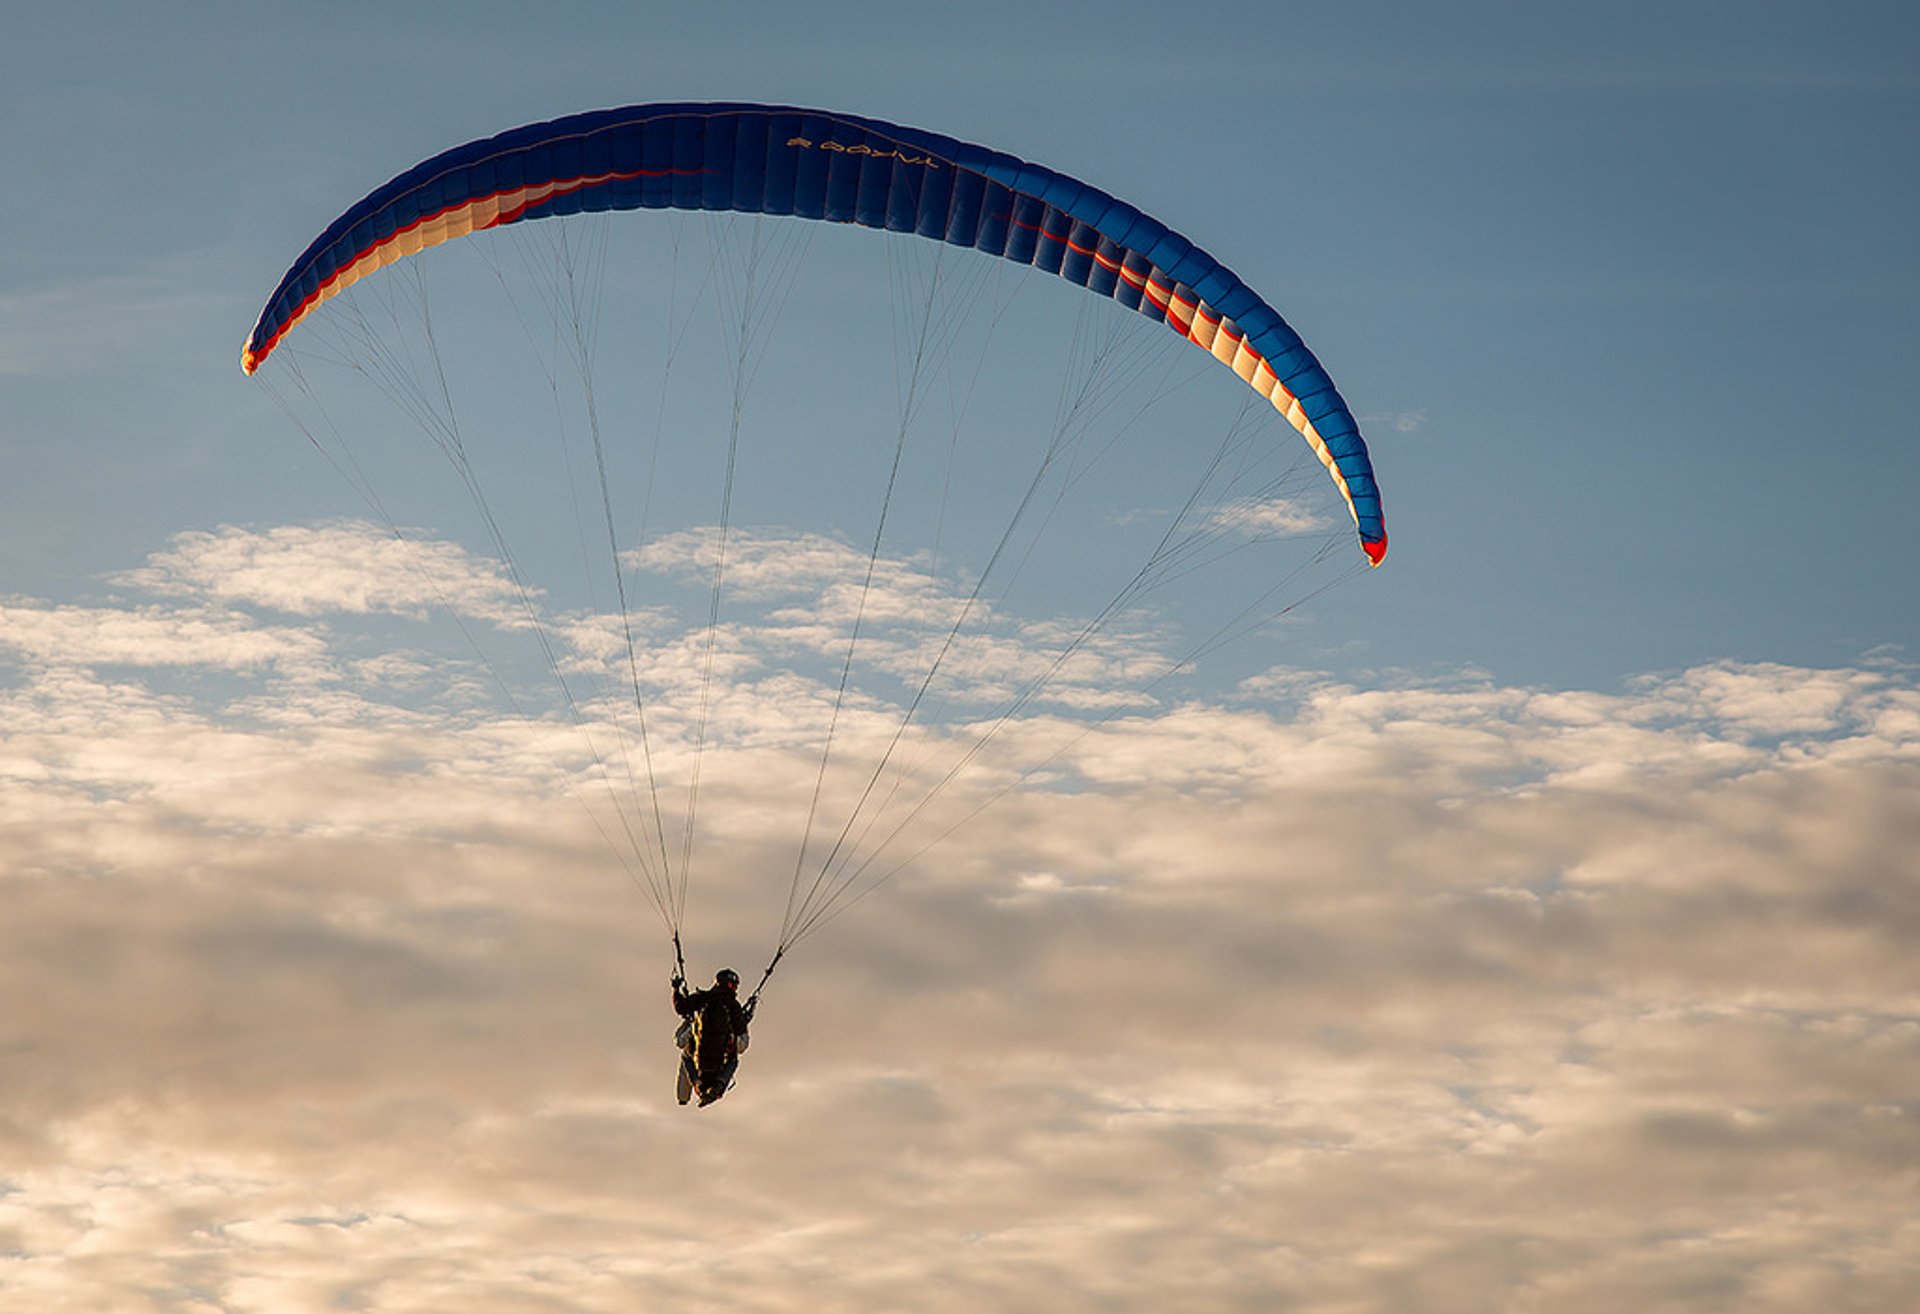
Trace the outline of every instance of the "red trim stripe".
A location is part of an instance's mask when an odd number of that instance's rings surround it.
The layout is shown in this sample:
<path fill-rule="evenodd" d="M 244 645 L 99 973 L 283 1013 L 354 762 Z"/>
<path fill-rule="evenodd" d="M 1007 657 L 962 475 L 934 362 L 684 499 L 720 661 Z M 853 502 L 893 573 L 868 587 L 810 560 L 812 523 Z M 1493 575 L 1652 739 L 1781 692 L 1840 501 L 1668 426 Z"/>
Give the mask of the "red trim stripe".
<path fill-rule="evenodd" d="M 1121 270 L 1122 266 L 1117 262 L 1102 254 L 1096 249 L 1085 247 L 1073 241 L 1070 235 L 1062 236 L 1051 233 L 1043 223 L 1036 224 L 1023 222 L 1009 214 L 1006 216 L 1012 226 L 1038 232 L 1046 239 L 1060 243 L 1077 253 L 1085 255 L 1112 269 Z"/>
<path fill-rule="evenodd" d="M 318 303 L 334 294 L 336 284 L 343 275 L 374 254 L 421 227 L 461 211 L 475 209 L 501 197 L 550 187 L 544 195 L 496 216 L 491 222 L 477 226 L 476 232 L 519 220 L 528 210 L 560 196 L 608 183 L 640 178 L 694 176 L 707 172 L 701 168 L 621 171 L 548 180 L 512 188 L 504 188 L 456 202 L 417 219 L 365 247 L 340 264 L 274 328 L 263 346 L 256 349 L 250 341 L 242 357 L 243 370 L 251 375 L 297 322 Z"/>

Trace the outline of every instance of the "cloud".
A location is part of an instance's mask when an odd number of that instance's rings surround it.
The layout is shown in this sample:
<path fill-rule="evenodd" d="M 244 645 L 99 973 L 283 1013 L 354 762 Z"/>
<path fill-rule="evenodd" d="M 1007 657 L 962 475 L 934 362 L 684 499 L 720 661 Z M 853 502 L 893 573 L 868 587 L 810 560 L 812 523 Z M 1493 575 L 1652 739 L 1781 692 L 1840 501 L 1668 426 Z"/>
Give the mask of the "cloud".
<path fill-rule="evenodd" d="M 581 740 L 631 733 L 589 705 L 579 722 L 438 694 L 473 672 L 413 653 L 404 684 L 280 679 L 251 641 L 347 672 L 363 651 L 348 623 L 421 606 L 329 536 L 221 533 L 178 543 L 118 587 L 152 591 L 75 616 L 23 599 L 14 650 L 31 654 L 0 698 L 0 1295 L 20 1308 L 1010 1310 L 1902 1309 L 1920 1262 L 1910 1203 L 1920 1152 L 1913 1093 L 1920 1070 L 1920 688 L 1895 664 L 1836 671 L 1723 662 L 1602 692 L 1505 687 L 1482 676 L 1364 686 L 1274 670 L 1237 695 L 1086 721 L 1034 709 L 1008 722 L 891 854 L 899 873 L 794 949 L 766 996 L 739 1089 L 700 1114 L 672 1105 L 665 933 Z M 736 621 L 724 646 L 744 659 L 710 709 L 686 927 L 695 970 L 764 965 L 793 872 L 831 697 L 827 679 L 773 660 L 781 635 Z M 229 635 L 199 645 L 220 683 L 181 682 L 191 637 L 167 628 L 220 600 Z M 898 723 L 876 693 L 853 716 L 848 756 Z M 684 768 L 690 717 L 662 707 L 654 749 Z M 802 594 L 842 579 L 826 548 Z M 327 583 L 295 587 L 300 543 Z M 175 653 L 175 664 L 101 657 L 120 650 Z M 1038 754 L 1050 768 L 995 797 Z M 118 622 L 159 635 L 107 644 Z"/>
<path fill-rule="evenodd" d="M 1424 408 L 1391 412 L 1379 412 L 1367 414 L 1358 417 L 1364 429 L 1371 431 L 1384 429 L 1403 434 L 1418 433 L 1427 427 L 1429 416 Z"/>
<path fill-rule="evenodd" d="M 1285 536 L 1323 532 L 1333 527 L 1334 522 L 1312 505 L 1290 497 L 1248 500 L 1220 508 L 1211 516 L 1210 527 L 1219 530 L 1228 530 L 1249 536 Z"/>
<path fill-rule="evenodd" d="M 392 533 L 365 521 L 346 521 L 320 526 L 285 526 L 262 530 L 225 526 L 213 532 L 187 531 L 175 536 L 169 549 L 152 555 L 145 566 L 116 576 L 116 582 L 162 596 L 184 596 L 266 608 L 297 616 L 390 613 L 419 618 L 436 607 L 495 624 L 520 624 L 537 591 L 523 592 L 500 565 L 474 557 L 453 543 Z"/>
<path fill-rule="evenodd" d="M 736 530 L 727 535 L 724 576 L 730 614 L 746 604 L 761 604 L 748 628 L 730 631 L 731 651 L 789 663 L 796 652 L 811 653 L 828 662 L 844 662 L 856 624 L 861 634 L 856 656 L 862 670 L 883 673 L 911 691 L 933 674 L 938 696 L 975 707 L 1005 705 L 1026 692 L 1029 699 L 1082 709 L 1127 707 L 1146 701 L 1140 687 L 1172 663 L 1169 638 L 1143 613 L 1131 612 L 1093 626 L 1089 618 L 1015 620 L 1004 616 L 993 600 L 968 584 L 939 577 L 925 557 L 902 558 L 873 554 L 819 534 Z M 629 568 L 708 585 L 718 558 L 719 535 L 711 528 L 669 534 L 623 557 Z"/>
<path fill-rule="evenodd" d="M 122 664 L 153 667 L 180 666 L 241 670 L 310 665 L 324 658 L 324 644 L 314 635 L 286 628 L 263 627 L 239 613 L 208 609 L 183 610 L 148 606 L 135 609 L 71 606 L 44 607 L 28 602 L 24 605 L 0 603 L 0 646 L 33 660 L 66 664 Z"/>

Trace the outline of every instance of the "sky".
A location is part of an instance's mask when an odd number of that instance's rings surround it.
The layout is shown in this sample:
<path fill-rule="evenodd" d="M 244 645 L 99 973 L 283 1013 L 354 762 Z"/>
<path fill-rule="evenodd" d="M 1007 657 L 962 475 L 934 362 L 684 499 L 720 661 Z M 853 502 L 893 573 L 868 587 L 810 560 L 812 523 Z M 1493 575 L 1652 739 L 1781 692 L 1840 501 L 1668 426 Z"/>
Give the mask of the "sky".
<path fill-rule="evenodd" d="M 1172 19 L 1158 5 L 754 6 L 713 4 L 62 6 L 15 21 L 1 49 L 0 441 L 0 1307 L 50 1311 L 1177 1310 L 1212 1311 L 1898 1311 L 1919 1281 L 1920 900 L 1919 451 L 1908 384 L 1919 341 L 1920 17 L 1894 4 L 1218 4 Z M 240 375 L 237 350 L 282 270 L 335 213 L 439 149 L 577 109 L 704 98 L 820 106 L 984 141 L 1121 194 L 1218 255 L 1302 331 L 1362 422 L 1380 478 L 1393 551 L 1370 571 L 1289 448 L 1233 449 L 1258 496 L 1201 484 L 1194 521 L 1222 562 L 1134 599 L 1056 666 L 1051 658 L 1197 478 L 1160 435 L 1235 435 L 1237 393 L 1131 322 L 1111 341 L 1137 374 L 1122 388 L 1075 349 L 1104 322 L 1057 288 L 994 280 L 968 316 L 961 272 L 929 323 L 961 325 L 925 410 L 896 428 L 901 357 L 934 257 L 829 231 L 791 260 L 792 305 L 711 286 L 762 230 L 609 222 L 593 384 L 610 428 L 622 584 L 568 567 L 574 542 L 605 532 L 580 473 L 494 432 L 582 441 L 585 412 L 545 397 L 552 323 L 477 309 L 562 249 L 551 233 L 382 275 L 426 295 L 488 493 L 478 500 L 382 397 L 320 380 L 332 341 L 318 321 L 288 339 L 315 381 Z M 777 937 L 798 837 L 820 845 L 889 741 L 904 751 L 879 781 L 904 825 L 770 982 L 736 1089 L 710 1110 L 676 1108 L 660 870 L 685 874 L 688 967 L 758 972 Z M 1023 487 L 1022 435 L 1057 426 L 1072 386 L 1103 402 L 1016 588 L 969 607 L 969 575 Z M 728 312 L 747 309 L 772 345 L 743 398 L 729 589 L 710 615 L 714 469 L 730 419 Z M 620 833 L 649 797 L 621 685 L 644 686 L 667 821 L 630 853 Z M 1218 652 L 1160 678 L 1281 566 L 1306 570 Z M 918 488 L 875 549 L 870 493 L 907 428 Z M 913 722 L 900 724 L 929 651 L 962 611 L 973 619 Z M 654 389 L 661 307 L 684 341 Z M 979 466 L 940 462 L 960 410 Z M 697 845 L 680 819 L 698 766 Z"/>

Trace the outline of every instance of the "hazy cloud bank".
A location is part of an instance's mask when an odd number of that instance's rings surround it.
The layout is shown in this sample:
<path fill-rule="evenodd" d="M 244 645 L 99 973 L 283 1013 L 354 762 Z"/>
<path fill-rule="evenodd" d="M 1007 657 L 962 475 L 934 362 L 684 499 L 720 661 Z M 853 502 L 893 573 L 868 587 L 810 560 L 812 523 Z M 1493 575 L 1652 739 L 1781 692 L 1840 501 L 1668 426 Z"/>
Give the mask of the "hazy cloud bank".
<path fill-rule="evenodd" d="M 1606 692 L 1507 688 L 1477 678 L 1362 687 L 1277 669 L 1230 703 L 1168 707 L 1107 721 L 799 949 L 773 984 L 739 1090 L 703 1114 L 673 1107 L 662 927 L 572 792 L 587 774 L 576 726 L 494 710 L 464 667 L 415 652 L 374 680 L 351 618 L 418 607 L 375 555 L 278 532 L 181 540 L 88 613 L 13 598 L 0 637 L 11 671 L 0 708 L 0 1304 L 40 1310 L 1144 1310 L 1896 1311 L 1920 1277 L 1920 1108 L 1920 687 L 1907 669 L 1713 665 Z M 764 671 L 715 706 L 687 931 L 697 967 L 760 967 L 780 918 L 822 690 Z M 962 817 L 1008 777 L 984 771 L 941 795 L 941 816 Z M 1038 713 L 995 741 L 1006 761 L 1062 738 Z M 485 590 L 478 561 L 441 583 Z"/>

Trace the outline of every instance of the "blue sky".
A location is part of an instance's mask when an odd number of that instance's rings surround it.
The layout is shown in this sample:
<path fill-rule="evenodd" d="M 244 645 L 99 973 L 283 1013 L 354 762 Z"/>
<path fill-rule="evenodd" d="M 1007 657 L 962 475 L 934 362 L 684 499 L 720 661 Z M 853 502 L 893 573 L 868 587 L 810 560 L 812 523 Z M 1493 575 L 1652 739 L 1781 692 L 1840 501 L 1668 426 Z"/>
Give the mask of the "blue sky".
<path fill-rule="evenodd" d="M 1920 990 L 1909 952 L 1920 917 L 1920 637 L 1912 369 L 1919 345 L 1920 15 L 1898 4 L 1311 5 L 919 7 L 469 3 L 454 7 L 73 4 L 18 18 L 0 51 L 5 243 L 0 243 L 0 818 L 0 1304 L 50 1309 L 730 1308 L 716 1270 L 768 1310 L 922 1308 L 1270 1310 L 1896 1309 L 1920 1267 L 1912 1224 Z M 239 345 L 285 265 L 345 205 L 422 157 L 514 125 L 599 106 L 704 98 L 822 106 L 987 142 L 1122 194 L 1217 254 L 1303 332 L 1363 422 L 1383 487 L 1393 553 L 1240 650 L 1229 681 L 1154 700 L 1067 743 L 1044 713 L 1009 721 L 993 770 L 1064 756 L 797 956 L 736 1094 L 693 1122 L 671 1107 L 658 924 L 565 795 L 580 743 L 500 706 L 432 604 L 450 595 L 491 639 L 514 638 L 510 590 L 439 491 L 401 510 L 420 554 L 405 562 L 353 492 L 237 364 Z M 805 738 L 821 717 L 846 554 L 766 529 L 740 538 L 740 579 L 797 590 L 730 616 L 707 790 L 699 958 L 763 953 L 756 876 L 789 863 Z M 698 616 L 639 611 L 646 676 L 668 704 L 697 687 Z M 1161 642 L 1147 623 L 1106 634 L 1064 684 L 1088 706 L 1138 693 L 1117 675 Z M 873 594 L 900 610 L 953 606 L 952 582 L 903 549 Z M 969 674 L 1028 660 L 1053 616 L 1008 617 Z M 806 433 L 778 364 L 755 395 L 754 435 Z M 605 615 L 554 619 L 570 671 L 607 662 Z M 797 338 L 867 344 L 870 311 L 833 299 Z M 663 535 L 635 582 L 698 566 L 698 547 Z M 1044 386 L 1013 370 L 995 407 L 1052 407 Z M 888 734 L 886 697 L 849 715 L 848 743 Z M 954 786 L 937 824 L 990 800 L 997 778 Z M 726 1248 L 687 1219 L 727 1214 Z"/>
<path fill-rule="evenodd" d="M 294 481 L 284 446 L 257 458 L 262 401 L 219 372 L 280 269 L 345 197 L 447 144 L 582 106 L 733 95 L 840 106 L 1004 145 L 1127 194 L 1211 247 L 1299 322 L 1369 423 L 1400 549 L 1352 621 L 1375 663 L 1432 671 L 1473 665 L 1508 679 L 1598 685 L 1719 656 L 1832 664 L 1913 640 L 1911 609 L 1897 606 L 1915 544 L 1902 501 L 1916 474 L 1899 373 L 1911 357 L 1915 256 L 1899 216 L 1911 209 L 1916 169 L 1904 145 L 1914 21 L 1897 7 L 1682 6 L 1564 12 L 1355 7 L 1338 16 L 1252 10 L 1225 28 L 1267 33 L 1226 55 L 1209 36 L 1155 36 L 1151 8 L 1037 17 L 1011 42 L 1001 12 L 907 14 L 877 26 L 840 16 L 586 6 L 562 23 L 482 9 L 456 34 L 431 17 L 381 14 L 379 41 L 360 23 L 244 8 L 182 21 L 134 6 L 40 16 L 7 57 L 15 117 L 11 169 L 32 181 L 10 213 L 8 343 L 11 423 L 41 478 L 10 482 L 8 557 L 60 575 L 112 566 L 141 544 L 109 545 L 85 507 L 111 504 L 118 525 L 162 534 L 179 519 L 240 519 Z M 72 479 L 74 412 L 97 415 L 88 482 Z M 192 438 L 161 443 L 134 432 L 162 416 Z M 71 486 L 78 506 L 23 490 Z"/>
<path fill-rule="evenodd" d="M 1215 55 L 1215 41 L 1152 37 L 1151 10 L 1042 18 L 1019 43 L 990 14 L 895 17 L 887 26 L 834 15 L 582 9 L 552 24 L 481 10 L 459 34 L 421 17 L 382 13 L 376 41 L 362 24 L 236 9 L 183 22 L 138 8 L 36 16 L 34 38 L 10 44 L 9 91 L 36 131 L 14 134 L 11 167 L 34 185 L 11 204 L 11 425 L 26 431 L 32 478 L 11 482 L 9 557 L 49 572 L 103 569 L 118 554 L 76 506 L 25 493 L 55 483 L 163 535 L 173 518 L 155 503 L 204 507 L 202 519 L 242 519 L 281 487 L 250 458 L 263 419 L 258 400 L 216 372 L 281 268 L 342 199 L 450 143 L 584 106 L 639 98 L 756 98 L 850 108 L 1004 144 L 1138 199 L 1226 258 L 1293 315 L 1370 422 L 1400 550 L 1355 626 L 1378 664 L 1424 670 L 1480 667 L 1506 678 L 1603 685 L 1717 656 L 1823 664 L 1913 642 L 1909 609 L 1895 606 L 1913 551 L 1902 495 L 1915 482 L 1900 378 L 1912 345 L 1913 248 L 1900 221 L 1915 191 L 1911 153 L 1903 149 L 1912 19 L 1899 6 L 1847 6 L 1837 14 L 1770 6 L 1617 6 L 1578 17 L 1500 6 L 1441 17 L 1361 6 L 1341 17 L 1257 11 L 1227 26 L 1271 30 L 1236 57 Z M 74 407 L 100 410 L 116 468 L 72 480 Z M 157 444 L 131 431 L 164 415 L 193 440 Z M 1043 23 L 1080 55 L 1062 67 Z"/>

